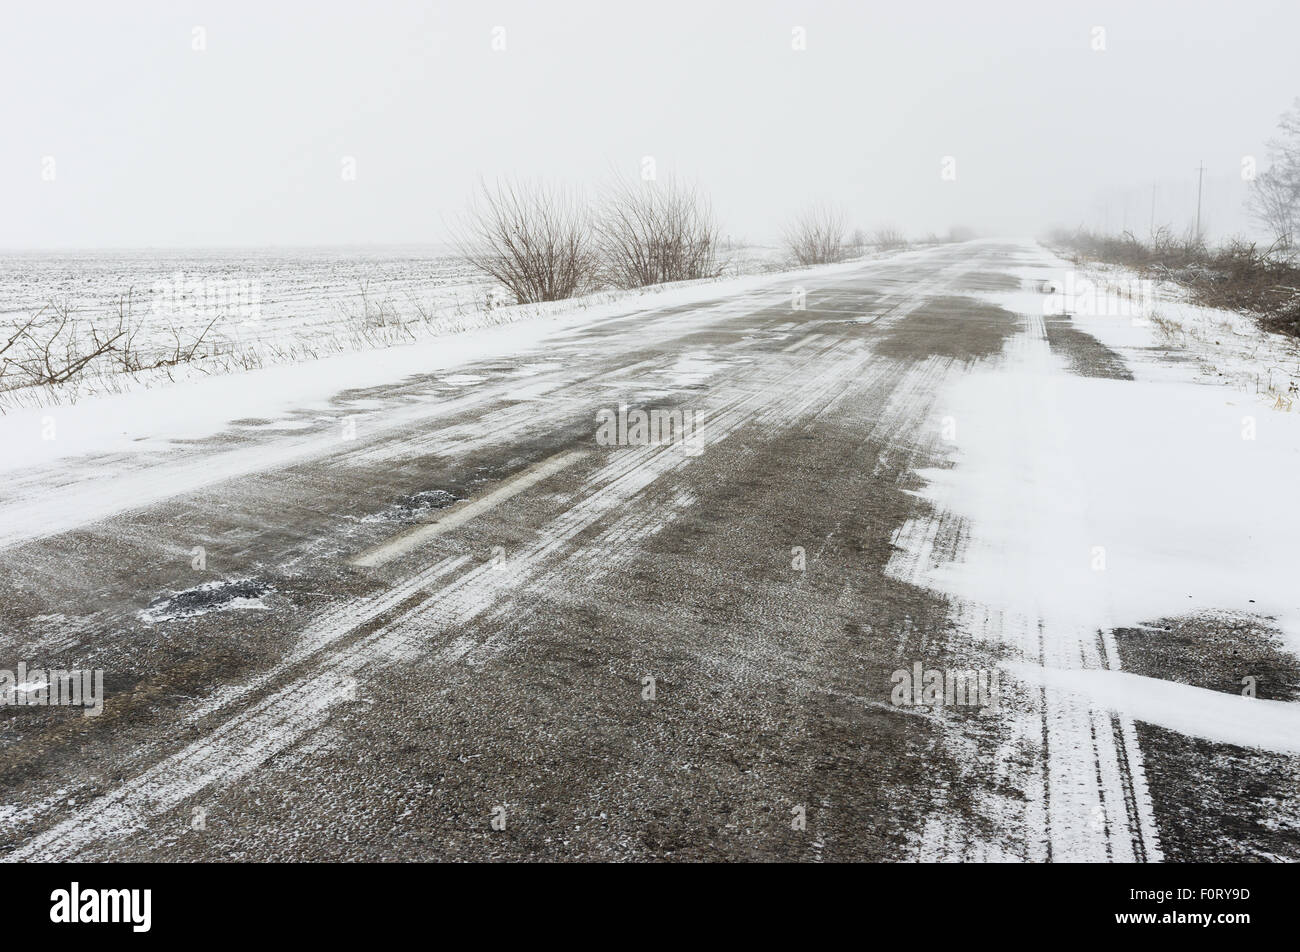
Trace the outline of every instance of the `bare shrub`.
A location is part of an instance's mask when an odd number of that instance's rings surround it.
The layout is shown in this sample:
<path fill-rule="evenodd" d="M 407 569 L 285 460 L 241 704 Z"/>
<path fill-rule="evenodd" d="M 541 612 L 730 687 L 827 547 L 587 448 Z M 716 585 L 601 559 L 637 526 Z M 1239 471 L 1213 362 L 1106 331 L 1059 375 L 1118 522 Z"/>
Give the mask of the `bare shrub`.
<path fill-rule="evenodd" d="M 563 300 L 593 288 L 599 263 L 591 227 L 591 216 L 582 198 L 564 188 L 542 184 L 507 181 L 490 188 L 483 182 L 480 200 L 474 203 L 452 237 L 459 254 L 472 266 L 504 285 L 520 304 Z"/>
<path fill-rule="evenodd" d="M 894 225 L 887 225 L 877 229 L 871 241 L 879 251 L 901 250 L 908 248 L 910 244 L 904 233 Z"/>
<path fill-rule="evenodd" d="M 1164 225 L 1156 230 L 1149 241 L 1142 241 L 1129 231 L 1119 236 L 1099 234 L 1082 229 L 1072 232 L 1055 232 L 1048 240 L 1071 251 L 1075 262 L 1091 260 L 1126 266 L 1153 278 L 1175 282 L 1189 289 L 1192 299 L 1201 304 L 1256 314 L 1261 325 L 1272 331 L 1300 337 L 1300 268 L 1276 254 L 1276 248 L 1261 250 L 1252 242 L 1236 238 L 1212 249 L 1189 228 L 1181 237 Z"/>
<path fill-rule="evenodd" d="M 163 371 L 215 355 L 208 338 L 218 314 L 198 334 L 187 334 L 173 326 L 168 328 L 172 342 L 144 347 L 136 343 L 141 327 L 133 312 L 133 296 L 128 292 L 117 300 L 115 321 L 111 316 L 83 319 L 68 301 L 52 301 L 30 315 L 27 320 L 0 335 L 0 392 L 38 386 L 54 386 L 77 382 L 88 376 Z"/>
<path fill-rule="evenodd" d="M 13 375 L 16 371 L 22 376 L 26 376 L 21 359 L 24 351 L 23 344 L 32 328 L 40 319 L 45 310 L 44 308 L 29 315 L 26 321 L 6 330 L 7 338 L 0 345 L 0 390 L 23 385 L 13 383 Z"/>
<path fill-rule="evenodd" d="M 620 177 L 605 189 L 596 223 L 597 239 L 606 280 L 619 288 L 634 288 L 667 282 L 717 277 L 726 265 L 719 260 L 719 229 L 710 204 L 697 188 L 680 183 L 674 178 L 649 181 L 636 181 Z"/>
<path fill-rule="evenodd" d="M 811 207 L 800 214 L 787 225 L 783 233 L 784 244 L 793 259 L 800 265 L 813 265 L 837 262 L 844 259 L 846 252 L 844 238 L 846 227 L 846 216 L 842 210 L 829 205 L 820 204 Z"/>
<path fill-rule="evenodd" d="M 75 309 L 65 302 L 52 301 L 33 314 L 9 339 L 5 347 L 5 373 L 8 388 L 37 385 L 61 384 L 73 379 L 94 362 L 112 353 L 123 332 L 102 332 L 92 324 L 87 328 L 77 319 Z"/>

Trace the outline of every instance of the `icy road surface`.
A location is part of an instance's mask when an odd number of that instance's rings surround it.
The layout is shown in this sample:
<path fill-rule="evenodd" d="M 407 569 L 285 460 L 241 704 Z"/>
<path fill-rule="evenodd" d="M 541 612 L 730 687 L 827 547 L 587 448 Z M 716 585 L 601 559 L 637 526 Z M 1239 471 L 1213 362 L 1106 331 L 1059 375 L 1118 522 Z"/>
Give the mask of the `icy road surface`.
<path fill-rule="evenodd" d="M 1130 315 L 1052 313 L 1042 282 L 1062 280 L 1065 265 L 1032 244 L 973 242 L 795 276 L 778 276 L 459 338 L 5 418 L 0 513 L 0 668 L 104 669 L 104 712 L 34 706 L 0 708 L 0 850 L 7 859 L 380 859 L 1207 860 L 1300 858 L 1300 587 L 1295 584 L 1300 416 L 1207 377 L 1203 366 Z M 598 413 L 626 408 L 692 413 L 690 440 L 611 446 L 597 438 Z M 975 672 L 998 688 L 989 704 L 899 691 L 932 673 Z"/>

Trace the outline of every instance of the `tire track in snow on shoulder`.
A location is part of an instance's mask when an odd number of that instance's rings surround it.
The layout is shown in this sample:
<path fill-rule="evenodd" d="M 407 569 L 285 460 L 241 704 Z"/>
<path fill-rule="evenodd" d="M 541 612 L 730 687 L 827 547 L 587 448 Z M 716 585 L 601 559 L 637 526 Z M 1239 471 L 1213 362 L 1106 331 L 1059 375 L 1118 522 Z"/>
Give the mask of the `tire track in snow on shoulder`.
<path fill-rule="evenodd" d="M 1158 839 L 1140 751 L 1131 717 L 1096 708 L 1078 695 L 1050 690 L 1018 691 L 1016 701 L 1003 704 L 1000 716 L 1009 739 L 996 752 L 994 770 L 1001 783 L 989 784 L 979 805 L 989 826 L 1023 839 L 1023 860 L 1134 862 L 1160 859 Z M 974 642 L 1007 649 L 1038 664 L 1068 669 L 1106 669 L 1118 665 L 1116 654 L 1097 629 L 1041 616 L 1037 599 L 1045 593 L 1026 591 L 1007 601 L 994 596 L 987 604 L 966 585 L 956 589 L 955 622 Z M 903 525 L 895 535 L 896 552 L 887 569 L 894 577 L 942 592 L 951 592 L 952 567 L 975 564 L 1014 576 L 1017 568 L 1006 564 L 1007 552 L 980 536 L 984 526 L 952 511 L 949 495 L 962 472 L 959 439 L 956 469 L 923 472 L 930 483 L 922 495 L 933 503 L 932 513 Z M 1059 426 L 1018 426 L 1014 416 L 984 423 L 1001 429 L 1028 477 L 1016 493 L 1047 494 L 1041 505 L 1061 507 L 1049 500 L 1087 498 L 1068 466 L 1060 465 L 1063 434 Z M 917 853 L 922 860 L 968 859 L 999 852 L 1000 844 L 957 813 L 944 811 L 930 817 Z M 1027 360 L 1046 369 L 1054 366 L 1040 316 L 1029 315 L 1025 332 L 1007 343 L 1005 360 Z M 956 550 L 934 545 L 942 522 L 958 516 L 964 524 Z M 1054 420 L 1052 387 L 1044 383 L 1034 413 Z M 1085 509 L 1065 507 L 1077 523 L 1071 537 L 1090 539 Z M 1007 518 L 1013 523 L 1037 509 L 1022 498 Z M 977 409 L 955 406 L 959 424 Z M 1058 445 L 1046 450 L 1028 437 L 1044 437 Z M 1036 759 L 1025 761 L 1024 748 L 1039 750 Z M 1078 556 L 1086 562 L 1089 546 L 1082 545 Z"/>

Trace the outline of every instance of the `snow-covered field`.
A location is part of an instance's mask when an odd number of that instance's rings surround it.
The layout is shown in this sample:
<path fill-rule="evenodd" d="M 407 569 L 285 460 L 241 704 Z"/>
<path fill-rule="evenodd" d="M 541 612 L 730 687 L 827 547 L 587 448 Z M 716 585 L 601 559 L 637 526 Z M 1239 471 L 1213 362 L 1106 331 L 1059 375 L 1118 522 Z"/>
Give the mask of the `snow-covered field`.
<path fill-rule="evenodd" d="M 65 313 L 83 339 L 94 329 L 106 337 L 118 331 L 120 321 L 133 329 L 130 345 L 148 361 L 197 343 L 199 358 L 179 367 L 123 374 L 115 359 L 97 362 L 67 384 L 56 387 L 15 387 L 21 381 L 13 374 L 0 380 L 0 407 L 63 405 L 99 393 L 113 393 L 231 371 L 313 360 L 333 354 L 390 346 L 519 320 L 540 310 L 514 306 L 506 294 L 445 247 L 425 246 L 382 248 L 53 252 L 0 253 L 0 346 L 35 313 L 41 315 L 33 338 L 44 340 Z M 779 267 L 780 253 L 773 247 L 740 247 L 724 251 L 725 277 L 762 273 Z M 595 295 L 597 302 L 611 300 L 614 294 Z M 7 357 L 32 342 L 23 339 Z"/>
<path fill-rule="evenodd" d="M 114 392 L 186 377 L 289 362 L 456 329 L 484 308 L 490 288 L 461 261 L 440 248 L 163 251 L 114 251 L 8 254 L 0 257 L 0 328 L 8 329 L 6 339 L 33 314 L 40 314 L 35 329 L 5 356 L 12 358 L 48 339 L 67 315 L 58 353 L 70 337 L 84 343 L 93 332 L 105 338 L 129 327 L 117 348 L 129 347 L 146 367 L 178 348 L 196 347 L 197 359 L 163 370 L 126 373 L 118 355 L 93 362 L 73 380 L 59 387 L 30 387 L 13 371 L 0 382 L 0 407 L 66 403 L 93 393 Z"/>
<path fill-rule="evenodd" d="M 10 325 L 52 301 L 66 301 L 88 317 L 113 317 L 120 297 L 131 294 L 137 314 L 155 327 L 173 319 L 188 330 L 204 317 L 215 317 L 216 297 L 248 287 L 255 299 L 246 308 L 237 304 L 229 309 L 243 312 L 220 331 L 251 343 L 279 336 L 305 335 L 333 325 L 341 311 L 360 308 L 368 294 L 373 308 L 382 302 L 395 307 L 468 305 L 482 294 L 483 281 L 444 248 L 431 246 L 400 248 L 158 250 L 13 252 L 0 256 L 0 323 Z"/>

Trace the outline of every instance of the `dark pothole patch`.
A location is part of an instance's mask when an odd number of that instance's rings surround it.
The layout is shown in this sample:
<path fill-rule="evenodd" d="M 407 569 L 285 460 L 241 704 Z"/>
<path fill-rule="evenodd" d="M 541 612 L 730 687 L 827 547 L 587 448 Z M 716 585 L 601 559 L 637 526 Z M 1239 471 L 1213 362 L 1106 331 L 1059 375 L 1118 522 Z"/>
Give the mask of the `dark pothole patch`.
<path fill-rule="evenodd" d="M 367 523 L 379 522 L 386 523 L 412 523 L 422 521 L 431 513 L 461 501 L 466 497 L 441 489 L 435 489 L 414 493 L 383 509 L 361 518 L 360 522 Z"/>
<path fill-rule="evenodd" d="M 149 624 L 156 624 L 176 620 L 196 617 L 217 611 L 234 610 L 262 610 L 268 607 L 261 602 L 263 597 L 275 591 L 274 587 L 268 583 L 252 578 L 207 582 L 195 587 L 156 598 L 149 603 L 148 607 L 138 613 L 139 618 Z"/>

